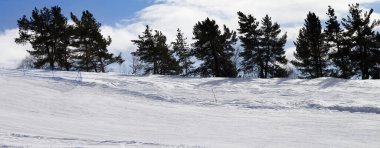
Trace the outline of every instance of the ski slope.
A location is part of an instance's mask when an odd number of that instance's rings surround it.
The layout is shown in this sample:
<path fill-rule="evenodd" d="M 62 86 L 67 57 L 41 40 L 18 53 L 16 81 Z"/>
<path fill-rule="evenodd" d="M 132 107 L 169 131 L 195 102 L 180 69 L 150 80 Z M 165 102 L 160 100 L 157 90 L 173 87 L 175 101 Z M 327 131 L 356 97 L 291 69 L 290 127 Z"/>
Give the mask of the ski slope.
<path fill-rule="evenodd" d="M 380 146 L 380 81 L 372 80 L 346 80 L 330 78 L 323 78 L 311 80 L 289 79 L 271 79 L 187 78 L 168 76 L 127 76 L 110 73 L 106 74 L 67 72 L 53 72 L 38 70 L 25 71 L 0 69 L 0 147 L 183 147 L 208 147 L 223 148 L 240 147 L 244 148 L 257 147 L 263 148 L 292 147 L 358 147 L 375 148 Z"/>

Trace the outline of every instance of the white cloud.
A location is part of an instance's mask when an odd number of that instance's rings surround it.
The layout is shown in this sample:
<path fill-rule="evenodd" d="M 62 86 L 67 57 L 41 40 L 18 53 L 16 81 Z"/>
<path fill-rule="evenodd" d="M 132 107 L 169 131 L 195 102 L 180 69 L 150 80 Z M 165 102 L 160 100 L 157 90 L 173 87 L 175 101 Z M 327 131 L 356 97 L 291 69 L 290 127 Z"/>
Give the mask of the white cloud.
<path fill-rule="evenodd" d="M 273 21 L 277 22 L 282 26 L 282 30 L 288 33 L 288 41 L 287 48 L 292 49 L 294 48 L 292 43 L 298 35 L 298 31 L 303 24 L 306 16 L 309 11 L 313 11 L 323 19 L 326 17 L 327 6 L 330 5 L 336 10 L 338 17 L 344 17 L 348 11 L 348 4 L 356 3 L 369 4 L 377 0 L 302 0 L 241 0 L 156 0 L 155 4 L 144 9 L 138 12 L 135 18 L 129 19 L 127 21 L 123 20 L 114 24 L 107 24 L 102 26 L 102 34 L 111 36 L 112 42 L 109 48 L 111 52 L 116 53 L 123 51 L 126 58 L 130 52 L 136 49 L 131 40 L 136 39 L 139 34 L 144 31 L 145 25 L 149 25 L 154 29 L 162 31 L 168 38 L 168 43 L 174 40 L 177 28 L 181 29 L 190 40 L 192 37 L 192 30 L 195 23 L 209 17 L 216 20 L 219 25 L 225 24 L 232 29 L 238 29 L 238 24 L 237 11 L 241 11 L 247 14 L 252 14 L 260 20 L 267 14 L 271 16 Z M 15 47 L 13 40 L 7 48 Z M 288 57 L 293 59 L 291 52 L 287 52 Z M 373 16 L 380 16 L 378 12 Z M 20 54 L 21 58 L 25 54 Z M 127 65 L 129 60 L 127 59 Z"/>
<path fill-rule="evenodd" d="M 0 68 L 15 68 L 24 57 L 28 54 L 26 51 L 27 49 L 31 49 L 31 45 L 24 45 L 26 46 L 16 44 L 14 40 L 18 37 L 18 29 L 10 29 L 0 33 Z"/>

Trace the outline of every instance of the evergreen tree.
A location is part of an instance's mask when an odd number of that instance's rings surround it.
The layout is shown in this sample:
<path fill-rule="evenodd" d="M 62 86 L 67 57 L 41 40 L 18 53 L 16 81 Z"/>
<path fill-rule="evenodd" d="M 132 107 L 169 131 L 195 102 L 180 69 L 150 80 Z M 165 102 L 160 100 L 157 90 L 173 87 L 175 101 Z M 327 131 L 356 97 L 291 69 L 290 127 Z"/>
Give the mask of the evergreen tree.
<path fill-rule="evenodd" d="M 242 47 L 245 49 L 240 53 L 240 57 L 242 57 L 243 58 L 241 63 L 242 71 L 245 73 L 251 73 L 253 72 L 257 69 L 259 72 L 259 77 L 263 78 L 264 76 L 264 62 L 263 54 L 264 54 L 261 48 L 260 47 L 260 42 L 262 34 L 263 34 L 261 29 L 259 27 L 259 22 L 251 15 L 246 15 L 241 12 L 238 12 L 239 20 L 239 24 L 240 28 L 238 30 L 241 35 L 239 38 L 242 43 Z"/>
<path fill-rule="evenodd" d="M 380 79 L 380 52 L 379 54 L 380 50 L 380 33 L 378 32 L 376 33 L 375 42 L 375 47 L 378 49 L 374 51 L 377 53 L 375 53 L 375 57 L 374 58 L 376 63 L 377 63 L 373 69 L 371 73 L 373 79 Z"/>
<path fill-rule="evenodd" d="M 296 51 L 294 54 L 296 60 L 292 61 L 292 64 L 296 66 L 301 73 L 303 78 L 315 78 L 327 76 L 327 67 L 328 63 L 327 59 L 328 53 L 328 48 L 324 47 L 323 37 L 321 24 L 319 18 L 314 14 L 316 13 L 309 12 L 305 21 L 304 27 L 300 31 L 296 42 L 294 43 L 296 47 Z"/>
<path fill-rule="evenodd" d="M 50 68 L 54 69 L 56 64 L 69 70 L 71 64 L 69 61 L 70 53 L 68 49 L 70 32 L 68 28 L 67 20 L 61 13 L 61 7 L 55 6 L 50 9 L 46 8 L 40 9 L 35 8 L 32 12 L 32 16 L 28 19 L 25 15 L 18 20 L 19 32 L 19 37 L 15 39 L 15 43 L 22 44 L 29 43 L 33 46 L 33 50 L 28 51 L 32 56 L 36 58 L 36 62 L 33 64 L 38 68 L 42 67 L 46 64 L 49 64 Z"/>
<path fill-rule="evenodd" d="M 237 40 L 235 32 L 230 30 L 224 24 L 224 32 L 222 33 L 219 29 L 219 27 L 214 20 L 207 19 L 197 23 L 194 27 L 193 32 L 195 43 L 193 44 L 195 57 L 203 62 L 195 71 L 201 75 L 207 77 L 211 76 L 218 77 L 237 77 L 237 71 L 231 60 L 234 54 L 235 50 L 233 46 Z"/>
<path fill-rule="evenodd" d="M 368 12 L 363 12 L 363 10 L 359 8 L 359 4 L 355 4 L 349 5 L 349 13 L 348 17 L 343 19 L 343 25 L 347 31 L 345 35 L 347 38 L 349 43 L 351 43 L 350 48 L 350 59 L 357 74 L 361 76 L 362 79 L 369 79 L 372 70 L 373 72 L 376 68 L 377 63 L 376 63 L 378 56 L 377 56 L 379 49 L 375 45 L 375 36 L 374 28 L 380 25 L 380 21 L 378 20 L 371 21 L 371 16 L 373 12 L 373 8 Z"/>
<path fill-rule="evenodd" d="M 148 64 L 145 70 L 145 73 L 162 74 L 164 75 L 169 74 L 179 74 L 180 69 L 178 63 L 175 59 L 171 54 L 168 46 L 166 43 L 166 36 L 165 36 L 159 31 L 155 31 L 155 33 L 153 36 L 152 30 L 148 27 L 150 26 L 146 26 L 146 28 L 142 35 L 138 35 L 139 40 L 132 40 L 132 42 L 139 48 L 134 52 L 132 52 L 132 55 L 137 57 L 142 61 L 147 64 Z"/>
<path fill-rule="evenodd" d="M 180 29 L 179 30 L 178 28 L 176 37 L 177 37 L 175 42 L 172 42 L 173 48 L 175 54 L 178 58 L 178 61 L 183 72 L 182 73 L 186 76 L 188 75 L 192 67 L 192 63 L 193 64 L 195 63 L 191 61 L 191 50 L 187 43 L 186 44 L 186 39 Z"/>
<path fill-rule="evenodd" d="M 154 34 L 155 47 L 159 52 L 158 58 L 159 60 L 158 64 L 159 74 L 164 75 L 178 75 L 181 71 L 181 69 L 178 62 L 174 57 L 172 54 L 174 52 L 169 51 L 169 47 L 166 43 L 167 39 L 165 35 L 163 35 L 161 31 L 157 31 L 157 29 L 155 35 Z"/>
<path fill-rule="evenodd" d="M 147 64 L 148 64 L 145 70 L 146 73 L 153 71 L 152 73 L 155 74 L 159 74 L 158 68 L 159 56 L 158 58 L 159 53 L 157 49 L 155 47 L 154 38 L 151 30 L 147 24 L 145 31 L 144 30 L 143 35 L 140 35 L 138 36 L 139 40 L 132 40 L 132 42 L 136 45 L 138 49 L 134 52 L 132 52 L 132 55 L 137 57 L 142 61 Z"/>
<path fill-rule="evenodd" d="M 264 73 L 263 77 L 260 78 L 281 77 L 286 77 L 288 76 L 286 70 L 279 65 L 280 64 L 284 65 L 287 64 L 287 59 L 285 58 L 285 54 L 284 47 L 286 43 L 287 36 L 285 32 L 285 35 L 279 36 L 281 32 L 280 27 L 281 26 L 276 23 L 272 23 L 272 22 L 271 18 L 267 15 L 263 18 L 262 22 L 261 33 L 262 31 L 263 35 L 260 42 L 261 49 L 263 50 L 263 61 L 259 63 L 264 63 L 264 67 L 259 68 L 263 69 Z M 256 58 L 258 57 L 254 57 L 252 58 Z"/>
<path fill-rule="evenodd" d="M 326 23 L 326 29 L 324 30 L 325 38 L 325 43 L 329 50 L 330 51 L 329 58 L 332 62 L 335 68 L 332 72 L 331 76 L 342 78 L 350 78 L 353 74 L 352 67 L 350 59 L 350 52 L 349 45 L 350 43 L 344 37 L 344 31 L 341 27 L 339 23 L 335 14 L 335 10 L 330 6 L 329 6 L 327 14 L 329 18 Z"/>
<path fill-rule="evenodd" d="M 111 44 L 111 39 L 109 36 L 107 39 L 103 37 L 100 31 L 101 24 L 96 21 L 96 20 L 90 12 L 86 10 L 87 11 L 83 11 L 81 19 L 78 19 L 75 15 L 71 13 L 71 18 L 75 24 L 74 31 L 74 35 L 73 39 L 72 44 L 76 49 L 74 49 L 74 56 L 76 63 L 76 68 L 80 70 L 86 71 L 105 72 L 105 67 L 110 64 L 116 62 L 120 64 L 124 62 L 120 55 L 116 57 L 113 56 L 113 54 L 108 52 L 107 47 Z"/>
<path fill-rule="evenodd" d="M 67 24 L 67 19 L 61 12 L 61 8 L 57 6 L 51 8 L 52 21 L 51 26 L 51 38 L 49 39 L 53 50 L 56 53 L 53 53 L 55 56 L 56 61 L 58 65 L 59 66 L 67 70 L 71 70 L 70 69 L 72 65 L 71 52 L 68 47 L 70 43 L 70 38 L 73 32 L 72 27 Z"/>

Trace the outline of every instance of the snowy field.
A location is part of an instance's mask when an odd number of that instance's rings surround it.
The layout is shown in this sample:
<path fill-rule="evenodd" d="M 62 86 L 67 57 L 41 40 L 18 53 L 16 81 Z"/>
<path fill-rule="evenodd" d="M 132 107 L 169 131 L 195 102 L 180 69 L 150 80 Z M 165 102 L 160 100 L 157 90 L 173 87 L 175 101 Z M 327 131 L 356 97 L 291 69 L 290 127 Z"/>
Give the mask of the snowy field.
<path fill-rule="evenodd" d="M 239 79 L 217 78 L 186 78 L 163 76 L 125 76 L 114 74 L 81 73 L 82 81 L 78 72 L 60 72 L 9 70 L 0 69 L 0 147 L 197 147 L 234 148 L 239 147 L 246 148 L 257 147 L 261 148 L 306 147 L 343 147 L 380 148 L 380 81 L 370 80 L 345 80 L 330 78 L 323 78 L 312 80 L 286 79 Z"/>

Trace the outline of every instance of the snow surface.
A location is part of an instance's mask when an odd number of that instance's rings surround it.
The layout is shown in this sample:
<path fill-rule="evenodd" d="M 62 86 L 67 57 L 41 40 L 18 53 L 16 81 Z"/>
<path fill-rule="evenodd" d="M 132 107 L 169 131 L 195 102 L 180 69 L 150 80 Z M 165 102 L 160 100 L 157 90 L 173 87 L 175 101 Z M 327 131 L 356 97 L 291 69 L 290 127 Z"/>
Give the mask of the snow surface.
<path fill-rule="evenodd" d="M 217 147 L 248 147 L 362 147 L 380 147 L 380 81 L 370 80 L 346 80 L 330 78 L 323 78 L 311 80 L 289 79 L 272 79 L 186 78 L 167 76 L 124 76 L 113 73 L 105 74 L 69 72 L 53 72 L 38 70 L 29 71 L 0 69 L 0 147 Z"/>

